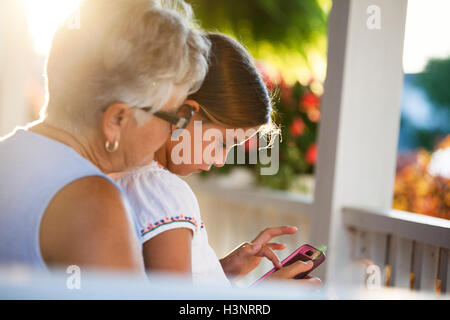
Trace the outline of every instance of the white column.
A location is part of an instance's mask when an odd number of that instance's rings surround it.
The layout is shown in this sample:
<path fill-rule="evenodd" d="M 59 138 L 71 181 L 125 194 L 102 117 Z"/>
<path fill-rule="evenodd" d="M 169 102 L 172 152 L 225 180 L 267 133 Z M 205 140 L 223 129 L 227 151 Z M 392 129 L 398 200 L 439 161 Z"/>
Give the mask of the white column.
<path fill-rule="evenodd" d="M 15 126 L 26 124 L 29 120 L 29 114 L 28 103 L 26 95 L 26 83 L 29 70 L 28 64 L 30 60 L 30 41 L 27 29 L 25 6 L 23 0 L 2 0 L 0 3 L 0 106 L 0 136 L 10 132 Z"/>
<path fill-rule="evenodd" d="M 328 259 L 317 275 L 335 283 L 341 280 L 346 282 L 353 276 L 347 272 L 351 259 L 351 235 L 344 227 L 341 214 L 344 206 L 391 209 L 400 119 L 400 103 L 403 77 L 402 59 L 407 0 L 341 0 L 334 1 L 329 22 L 329 38 L 327 75 L 322 105 L 323 115 L 320 124 L 318 140 L 319 145 L 318 158 L 316 169 L 316 184 L 311 231 L 311 242 L 317 245 L 328 244 Z"/>

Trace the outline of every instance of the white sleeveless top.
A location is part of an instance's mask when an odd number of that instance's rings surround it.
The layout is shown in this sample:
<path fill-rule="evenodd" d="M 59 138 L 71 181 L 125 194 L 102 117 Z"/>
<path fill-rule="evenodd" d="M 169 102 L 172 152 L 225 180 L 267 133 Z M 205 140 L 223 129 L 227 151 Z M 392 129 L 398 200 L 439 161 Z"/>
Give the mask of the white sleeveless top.
<path fill-rule="evenodd" d="M 140 232 L 140 238 L 143 243 L 163 232 L 178 228 L 187 228 L 193 231 L 191 254 L 192 277 L 194 285 L 205 284 L 230 287 L 231 285 L 225 274 L 217 256 L 209 244 L 206 228 L 201 218 L 198 202 L 196 197 L 186 182 L 154 161 L 148 165 L 137 170 L 123 173 L 116 177 L 117 182 L 127 194 L 128 199 L 135 212 Z"/>
<path fill-rule="evenodd" d="M 119 186 L 90 162 L 68 146 L 55 140 L 22 128 L 18 128 L 12 134 L 0 139 L 0 265 L 21 264 L 44 270 L 48 269 L 41 255 L 39 241 L 39 230 L 42 217 L 48 205 L 54 196 L 65 186 L 74 181 L 87 176 L 100 176 L 110 181 L 123 193 Z M 130 212 L 132 219 L 136 222 L 134 213 Z"/>

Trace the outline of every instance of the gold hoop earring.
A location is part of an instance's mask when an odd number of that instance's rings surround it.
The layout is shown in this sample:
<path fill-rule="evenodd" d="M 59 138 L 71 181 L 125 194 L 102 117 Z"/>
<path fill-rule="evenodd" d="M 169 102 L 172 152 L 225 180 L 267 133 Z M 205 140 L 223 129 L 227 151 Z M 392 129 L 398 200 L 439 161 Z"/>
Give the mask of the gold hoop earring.
<path fill-rule="evenodd" d="M 113 147 L 111 149 L 111 145 L 109 141 L 106 141 L 105 145 L 105 149 L 110 153 L 112 153 L 116 151 L 117 151 L 117 150 L 119 146 L 119 142 L 116 140 L 115 139 Z"/>

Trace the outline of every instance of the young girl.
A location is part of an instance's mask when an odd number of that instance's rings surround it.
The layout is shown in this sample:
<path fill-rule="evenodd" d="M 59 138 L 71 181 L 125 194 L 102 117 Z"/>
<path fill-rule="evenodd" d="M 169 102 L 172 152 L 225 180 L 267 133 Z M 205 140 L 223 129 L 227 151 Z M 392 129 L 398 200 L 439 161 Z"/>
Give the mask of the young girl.
<path fill-rule="evenodd" d="M 204 283 L 230 285 L 229 278 L 245 275 L 258 266 L 263 257 L 270 259 L 276 267 L 281 268 L 280 262 L 272 250 L 279 250 L 285 248 L 283 244 L 269 242 L 274 237 L 297 232 L 297 228 L 288 226 L 268 228 L 262 232 L 251 242 L 246 242 L 220 261 L 208 243 L 206 228 L 202 222 L 197 200 L 187 183 L 178 177 L 209 170 L 212 165 L 224 166 L 226 155 L 235 144 L 241 144 L 258 130 L 274 128 L 271 121 L 271 102 L 266 88 L 248 53 L 238 42 L 226 36 L 218 34 L 209 34 L 208 37 L 212 44 L 209 70 L 202 86 L 196 93 L 191 95 L 176 115 L 160 114 L 155 115 L 174 123 L 185 123 L 182 133 L 183 147 L 180 151 L 180 141 L 170 138 L 156 154 L 155 160 L 147 166 L 132 172 L 123 173 L 116 179 L 128 195 L 139 222 L 145 267 L 149 271 L 177 272 L 192 275 L 194 284 Z M 273 273 L 274 278 L 291 278 L 297 274 L 311 268 L 312 264 L 306 264 L 300 261 Z M 195 145 L 195 135 L 200 133 L 201 137 L 211 129 L 215 130 L 211 141 L 201 140 L 201 146 Z M 248 130 L 249 134 L 240 137 L 229 143 L 230 129 L 239 129 Z M 205 151 L 209 144 L 214 150 L 209 157 Z M 311 277 L 306 282 L 315 283 L 321 281 Z M 187 161 L 180 163 L 180 157 Z"/>

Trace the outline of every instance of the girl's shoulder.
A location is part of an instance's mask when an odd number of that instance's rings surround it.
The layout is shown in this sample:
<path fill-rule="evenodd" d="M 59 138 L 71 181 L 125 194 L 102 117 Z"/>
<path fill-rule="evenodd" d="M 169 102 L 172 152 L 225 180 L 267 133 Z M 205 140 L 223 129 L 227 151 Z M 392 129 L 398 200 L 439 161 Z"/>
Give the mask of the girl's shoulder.
<path fill-rule="evenodd" d="M 143 238 L 146 239 L 159 233 L 172 228 L 184 226 L 192 227 L 193 231 L 197 231 L 201 226 L 201 221 L 200 212 L 197 199 L 190 187 L 184 180 L 164 168 L 154 161 L 148 165 L 139 169 L 121 174 L 118 176 L 114 177 L 116 181 L 126 194 L 128 199 L 136 214 Z"/>
<path fill-rule="evenodd" d="M 177 202 L 183 201 L 188 202 L 197 202 L 196 196 L 186 181 L 171 172 L 157 162 L 153 161 L 149 164 L 134 171 L 125 172 L 116 178 L 117 183 L 127 190 L 139 189 L 140 190 L 135 190 L 144 195 L 163 198 Z"/>

